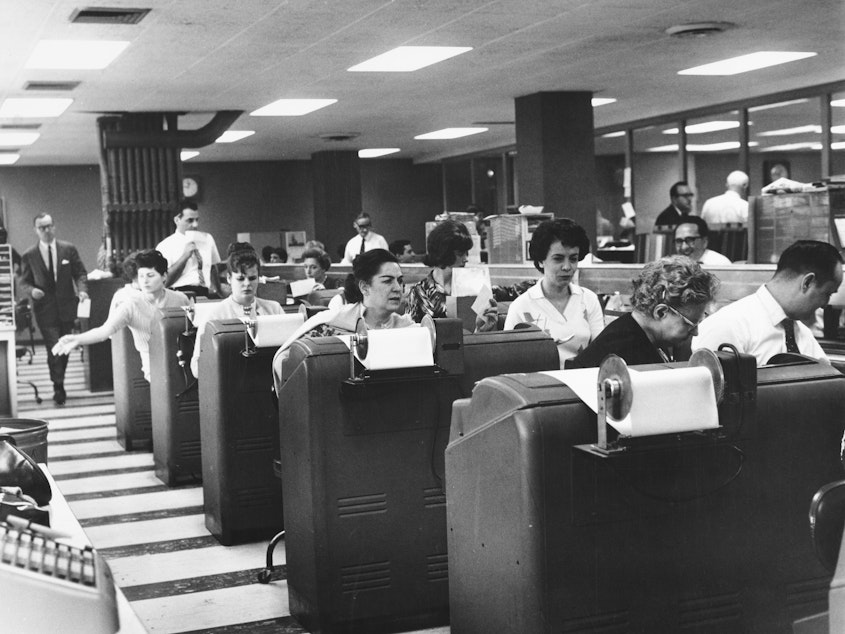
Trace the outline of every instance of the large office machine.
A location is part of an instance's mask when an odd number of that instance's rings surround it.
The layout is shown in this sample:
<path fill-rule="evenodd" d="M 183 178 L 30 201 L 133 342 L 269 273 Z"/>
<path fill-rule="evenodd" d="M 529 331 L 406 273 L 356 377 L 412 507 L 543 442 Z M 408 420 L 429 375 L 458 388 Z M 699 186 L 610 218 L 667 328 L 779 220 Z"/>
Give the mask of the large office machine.
<path fill-rule="evenodd" d="M 279 438 L 278 415 L 272 393 L 272 358 L 287 332 L 304 322 L 302 316 L 297 314 L 261 317 L 256 320 L 224 320 L 208 322 L 201 340 L 200 373 L 199 387 L 201 455 L 206 527 L 224 545 L 271 537 L 283 527 L 281 484 L 274 473 L 274 462 L 279 456 Z"/>
<path fill-rule="evenodd" d="M 713 360 L 631 368 L 612 357 L 590 376 L 549 373 L 504 376 L 481 380 L 470 400 L 459 402 L 454 411 L 452 439 L 446 451 L 449 546 L 451 629 L 456 634 L 474 633 L 629 632 L 792 632 L 792 622 L 825 609 L 830 573 L 817 561 L 807 527 L 809 503 L 820 486 L 843 476 L 839 450 L 845 418 L 845 377 L 829 365 L 803 360 L 755 370 L 753 358 L 721 350 Z M 592 404 L 588 391 L 575 394 L 580 381 L 592 382 Z"/>
<path fill-rule="evenodd" d="M 162 309 L 153 327 L 150 342 L 150 383 L 153 450 L 156 476 L 166 484 L 172 486 L 185 481 L 199 481 L 202 472 L 200 442 L 199 403 L 198 390 L 189 366 L 193 349 L 195 333 L 190 319 L 192 311 L 179 307 Z"/>
<path fill-rule="evenodd" d="M 118 442 L 128 451 L 142 447 L 148 447 L 152 442 L 152 418 L 150 396 L 150 386 L 143 374 L 140 355 L 135 346 L 131 332 L 128 328 L 122 328 L 111 336 L 113 384 L 115 405 L 115 414 Z"/>
<path fill-rule="evenodd" d="M 347 337 L 303 338 L 293 343 L 283 364 L 279 406 L 288 594 L 291 614 L 312 633 L 399 631 L 446 624 L 449 617 L 444 468 L 443 457 L 453 400 L 469 395 L 477 379 L 505 372 L 526 372 L 559 367 L 556 344 L 544 333 L 535 329 L 463 336 L 458 319 L 434 320 L 428 327 L 368 332 L 362 328 L 351 345 Z"/>

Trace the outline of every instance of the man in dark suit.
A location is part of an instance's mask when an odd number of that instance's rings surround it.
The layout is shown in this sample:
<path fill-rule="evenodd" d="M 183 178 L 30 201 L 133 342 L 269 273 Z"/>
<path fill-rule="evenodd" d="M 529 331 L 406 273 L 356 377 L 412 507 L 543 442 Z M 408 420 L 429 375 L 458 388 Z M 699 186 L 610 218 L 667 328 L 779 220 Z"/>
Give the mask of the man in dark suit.
<path fill-rule="evenodd" d="M 87 299 L 87 272 L 79 257 L 76 247 L 70 243 L 56 240 L 54 223 L 50 214 L 40 213 L 34 220 L 35 231 L 40 241 L 24 253 L 22 259 L 20 288 L 22 295 L 31 297 L 33 304 L 33 313 L 46 346 L 51 380 L 55 386 L 53 399 L 59 406 L 66 402 L 64 379 L 68 356 L 53 356 L 52 349 L 60 337 L 71 332 L 77 315 L 77 304 L 80 299 Z"/>
<path fill-rule="evenodd" d="M 678 225 L 681 218 L 688 215 L 692 214 L 693 210 L 692 205 L 694 194 L 686 181 L 680 181 L 673 184 L 670 189 L 670 197 L 671 203 L 658 216 L 654 226 L 663 226 L 674 227 Z"/>

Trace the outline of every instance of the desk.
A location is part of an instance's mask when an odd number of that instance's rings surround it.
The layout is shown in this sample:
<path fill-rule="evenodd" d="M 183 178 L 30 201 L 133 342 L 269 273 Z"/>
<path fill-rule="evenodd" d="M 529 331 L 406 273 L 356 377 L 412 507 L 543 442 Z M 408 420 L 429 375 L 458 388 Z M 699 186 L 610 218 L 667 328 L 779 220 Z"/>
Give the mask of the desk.
<path fill-rule="evenodd" d="M 46 463 L 39 464 L 50 482 L 53 494 L 50 507 L 51 528 L 68 534 L 73 537 L 61 540 L 81 548 L 92 544 L 79 523 L 50 473 Z M 119 634 L 146 634 L 147 631 L 123 594 L 119 587 L 115 586 L 115 594 L 120 624 Z"/>

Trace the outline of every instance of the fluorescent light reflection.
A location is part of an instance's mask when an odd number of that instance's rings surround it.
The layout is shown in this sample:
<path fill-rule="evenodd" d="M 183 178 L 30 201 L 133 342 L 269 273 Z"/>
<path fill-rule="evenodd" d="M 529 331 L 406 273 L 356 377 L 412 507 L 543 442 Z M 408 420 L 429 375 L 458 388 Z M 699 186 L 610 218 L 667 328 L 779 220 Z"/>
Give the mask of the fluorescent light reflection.
<path fill-rule="evenodd" d="M 688 152 L 714 152 L 738 149 L 741 142 L 735 141 L 706 144 L 687 144 L 686 148 Z M 680 149 L 678 144 L 670 144 L 672 145 L 657 146 L 647 149 L 648 152 L 676 152 Z"/>
<path fill-rule="evenodd" d="M 728 76 L 739 74 L 816 56 L 817 52 L 794 52 L 761 51 L 678 71 L 678 75 Z"/>
<path fill-rule="evenodd" d="M 602 135 L 602 138 L 614 138 L 621 137 L 625 136 L 626 132 L 624 131 L 615 131 L 617 132 L 612 132 Z"/>
<path fill-rule="evenodd" d="M 255 134 L 255 131 L 249 130 L 238 131 L 228 130 L 215 140 L 216 143 L 232 143 L 240 140 Z"/>
<path fill-rule="evenodd" d="M 739 121 L 711 121 L 697 124 L 692 124 L 685 127 L 686 134 L 702 134 L 731 129 L 735 129 L 740 127 Z M 679 128 L 672 128 L 661 131 L 665 134 L 678 134 Z"/>
<path fill-rule="evenodd" d="M 197 151 L 184 150 L 180 152 L 180 158 L 182 162 L 187 161 L 201 154 Z"/>
<path fill-rule="evenodd" d="M 399 152 L 401 148 L 369 148 L 367 149 L 362 149 L 358 151 L 359 158 L 375 158 Z"/>
<path fill-rule="evenodd" d="M 758 133 L 757 136 L 765 137 L 770 136 L 785 136 L 798 134 L 815 133 L 821 133 L 821 126 L 810 124 L 811 125 L 806 125 L 783 129 L 779 129 L 761 132 Z"/>
<path fill-rule="evenodd" d="M 8 132 L 0 131 L 0 147 L 18 147 L 31 145 L 33 143 L 39 138 L 40 134 L 33 132 Z"/>
<path fill-rule="evenodd" d="M 302 116 L 336 103 L 338 99 L 280 99 L 252 112 L 250 116 Z"/>
<path fill-rule="evenodd" d="M 0 152 L 0 165 L 12 165 L 16 163 L 20 157 L 20 153 Z"/>
<path fill-rule="evenodd" d="M 829 103 L 833 107 L 845 107 L 845 99 L 839 99 L 835 100 L 833 100 Z"/>
<path fill-rule="evenodd" d="M 806 99 L 797 99 L 788 101 L 771 104 L 767 104 L 759 106 L 748 108 L 748 112 L 754 112 L 771 109 L 806 103 L 810 100 Z"/>
<path fill-rule="evenodd" d="M 414 139 L 425 140 L 433 140 L 454 139 L 481 133 L 488 131 L 488 128 L 484 127 L 473 127 L 457 128 L 448 128 L 435 131 L 415 136 Z"/>
<path fill-rule="evenodd" d="M 128 47 L 129 41 L 47 40 L 41 40 L 37 44 L 32 54 L 26 64 L 26 68 L 39 69 L 71 69 L 94 70 L 104 69 Z"/>
<path fill-rule="evenodd" d="M 351 72 L 411 72 L 443 61 L 472 50 L 472 47 L 418 46 L 400 46 L 347 69 Z"/>
<path fill-rule="evenodd" d="M 69 98 L 7 98 L 0 107 L 0 118 L 39 118 L 58 117 L 69 107 L 73 100 Z"/>
<path fill-rule="evenodd" d="M 822 150 L 822 144 L 818 142 L 799 142 L 797 143 L 793 143 L 771 146 L 762 148 L 761 151 L 766 152 L 781 151 L 804 150 Z"/>
<path fill-rule="evenodd" d="M 618 100 L 614 98 L 592 98 L 591 103 L 592 107 L 597 107 L 614 103 Z"/>

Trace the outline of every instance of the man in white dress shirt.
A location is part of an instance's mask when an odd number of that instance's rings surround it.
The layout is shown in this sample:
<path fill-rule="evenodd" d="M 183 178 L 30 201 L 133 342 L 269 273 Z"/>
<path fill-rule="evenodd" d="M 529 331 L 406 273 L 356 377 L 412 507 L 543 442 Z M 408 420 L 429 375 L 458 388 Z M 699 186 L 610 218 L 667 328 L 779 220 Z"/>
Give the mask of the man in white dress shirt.
<path fill-rule="evenodd" d="M 756 357 L 758 366 L 765 364 L 775 355 L 786 352 L 795 352 L 827 362 L 827 357 L 809 328 L 802 322 L 813 318 L 816 310 L 828 304 L 830 297 L 842 285 L 843 275 L 842 268 L 843 260 L 838 250 L 830 244 L 812 240 L 800 240 L 789 246 L 781 255 L 773 278 L 751 295 L 729 304 L 701 322 L 698 335 L 692 339 L 692 349 L 705 348 L 716 350 L 721 343 L 732 343 L 738 350 Z"/>
<path fill-rule="evenodd" d="M 191 201 L 184 201 L 181 206 L 181 212 L 173 218 L 177 230 L 159 243 L 156 247 L 168 261 L 166 286 L 174 290 L 193 293 L 200 296 L 216 296 L 219 288 L 216 264 L 221 261 L 214 238 L 209 234 L 198 231 L 199 215 L 197 204 Z"/>
<path fill-rule="evenodd" d="M 389 250 L 388 244 L 384 237 L 372 231 L 372 221 L 370 217 L 366 212 L 362 212 L 356 218 L 353 225 L 358 234 L 349 240 L 345 248 L 342 264 L 351 264 L 355 257 L 361 253 L 379 248 Z"/>
<path fill-rule="evenodd" d="M 726 180 L 726 193 L 713 197 L 704 202 L 701 215 L 709 224 L 746 223 L 748 215 L 748 202 L 742 198 L 747 192 L 749 180 L 745 173 L 737 170 L 730 173 Z"/>
<path fill-rule="evenodd" d="M 704 265 L 731 265 L 730 259 L 718 252 L 708 249 L 709 228 L 706 222 L 702 218 L 695 216 L 686 216 L 675 229 L 674 240 L 675 249 L 678 254 L 686 256 Z"/>

